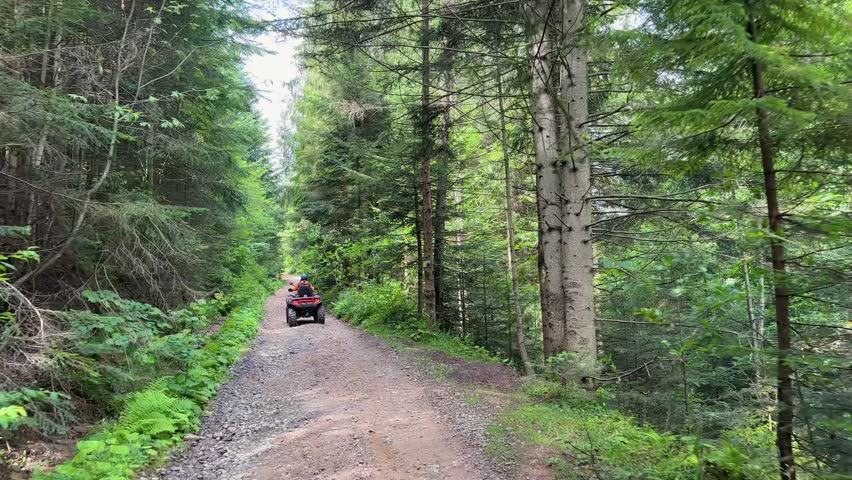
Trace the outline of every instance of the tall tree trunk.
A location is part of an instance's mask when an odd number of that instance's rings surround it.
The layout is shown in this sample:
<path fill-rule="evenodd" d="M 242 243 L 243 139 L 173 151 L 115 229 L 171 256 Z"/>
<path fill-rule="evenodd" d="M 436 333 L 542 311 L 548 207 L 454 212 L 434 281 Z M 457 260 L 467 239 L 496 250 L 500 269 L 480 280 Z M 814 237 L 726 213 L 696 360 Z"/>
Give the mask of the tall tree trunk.
<path fill-rule="evenodd" d="M 777 383 L 778 412 L 776 445 L 778 450 L 780 471 L 782 480 L 795 480 L 797 476 L 793 444 L 795 410 L 793 380 L 793 370 L 788 360 L 791 345 L 790 324 L 790 296 L 786 283 L 786 264 L 783 240 L 783 220 L 779 205 L 774 154 L 768 112 L 762 108 L 757 108 L 756 113 L 757 130 L 764 182 L 769 228 L 771 232 L 770 243 L 775 301 L 775 313 L 778 355 L 777 366 Z M 759 99 L 765 96 L 762 66 L 756 59 L 751 59 L 751 69 L 755 99 Z M 755 20 L 750 11 L 747 29 L 753 43 L 759 43 Z M 747 7 L 751 7 L 750 0 L 746 0 Z"/>
<path fill-rule="evenodd" d="M 60 75 L 62 71 L 61 55 L 62 51 L 62 45 L 63 39 L 62 32 L 57 32 L 55 42 L 54 52 L 53 69 L 53 76 L 52 85 L 58 88 L 60 81 Z"/>
<path fill-rule="evenodd" d="M 422 235 L 420 207 L 418 189 L 419 185 L 415 181 L 413 198 L 414 202 L 413 207 L 414 208 L 415 234 L 417 249 L 417 258 L 416 262 L 417 276 L 417 305 L 418 319 L 423 318 L 423 252 Z M 416 173 L 417 168 L 413 169 Z M 415 161 L 415 167 L 417 166 Z"/>
<path fill-rule="evenodd" d="M 746 298 L 746 306 L 747 314 L 751 328 L 751 345 L 752 349 L 756 349 L 759 342 L 759 339 L 757 331 L 756 316 L 754 309 L 754 305 L 751 288 L 748 260 L 743 260 L 742 266 L 744 279 L 744 285 Z"/>
<path fill-rule="evenodd" d="M 441 143 L 439 156 L 440 164 L 436 170 L 435 209 L 434 229 L 435 239 L 435 264 L 434 269 L 435 281 L 436 315 L 436 323 L 444 331 L 450 331 L 450 324 L 446 309 L 446 294 L 444 290 L 446 241 L 447 199 L 449 187 L 449 172 L 452 156 L 450 141 L 450 132 L 452 120 L 451 115 L 451 98 L 448 93 L 442 110 L 440 139 Z M 452 90 L 452 74 L 447 72 L 448 76 L 445 89 L 447 93 Z"/>
<path fill-rule="evenodd" d="M 766 293 L 765 278 L 762 274 L 759 278 L 759 285 L 760 289 L 755 329 L 757 334 L 758 343 L 756 348 L 760 350 L 763 348 L 764 330 L 766 315 Z"/>
<path fill-rule="evenodd" d="M 562 287 L 561 248 L 561 187 L 558 162 L 558 121 L 555 95 L 551 88 L 554 72 L 553 32 L 548 30 L 548 25 L 556 15 L 554 3 L 547 0 L 530 0 L 526 7 L 526 23 L 529 59 L 530 95 L 529 105 L 532 122 L 532 131 L 535 147 L 537 206 L 539 229 L 538 261 L 540 280 L 543 340 L 544 353 L 546 357 L 559 353 L 564 342 L 564 295 Z"/>
<path fill-rule="evenodd" d="M 429 46 L 430 38 L 430 0 L 422 0 L 422 19 L 421 23 L 422 61 L 421 79 L 422 87 L 420 119 L 421 137 L 421 149 L 420 153 L 421 169 L 423 244 L 423 307 L 428 327 L 433 330 L 436 325 L 436 308 L 434 262 L 434 236 L 431 173 L 432 129 L 432 111 L 430 95 L 430 50 Z"/>
<path fill-rule="evenodd" d="M 49 65 L 50 51 L 50 46 L 53 33 L 52 31 L 52 27 L 54 11 L 52 1 L 48 1 L 47 5 L 43 8 L 47 9 L 45 13 L 46 17 L 45 38 L 43 46 L 40 75 L 40 84 L 42 88 L 47 88 L 47 74 Z"/>
<path fill-rule="evenodd" d="M 137 87 L 133 99 L 134 104 L 138 101 L 144 86 L 144 76 L 148 53 L 151 47 L 154 33 L 157 29 L 167 0 L 162 0 L 158 9 L 151 21 L 144 49 L 143 48 L 137 80 Z M 155 174 L 154 159 L 149 148 L 149 137 L 146 131 L 143 141 L 145 148 L 145 173 L 144 177 L 148 185 L 148 189 L 151 194 L 154 201 L 157 201 L 156 188 L 156 179 Z"/>
<path fill-rule="evenodd" d="M 561 169 L 562 202 L 562 285 L 565 298 L 565 324 L 563 350 L 579 354 L 580 363 L 593 364 L 597 356 L 594 305 L 594 291 L 593 250 L 591 238 L 591 205 L 588 199 L 591 192 L 591 178 L 590 135 L 588 129 L 588 64 L 586 48 L 580 46 L 579 38 L 585 28 L 586 0 L 563 0 L 563 39 L 561 85 L 562 115 L 562 165 Z"/>
<path fill-rule="evenodd" d="M 445 172 L 441 171 L 437 177 L 435 192 L 435 197 L 434 243 L 435 247 L 434 260 L 434 280 L 436 325 L 447 332 L 450 328 L 450 324 L 446 309 L 446 292 L 444 291 L 446 240 L 447 201 L 448 179 Z"/>
<path fill-rule="evenodd" d="M 515 249 L 514 217 L 512 180 L 507 141 L 503 96 L 502 79 L 498 68 L 497 78 L 498 96 L 498 109 L 503 166 L 505 178 L 504 186 L 507 232 L 507 252 L 512 288 L 511 297 L 515 318 L 515 333 L 518 345 L 518 350 L 524 370 L 525 376 L 533 375 L 533 370 L 526 347 L 525 326 L 520 302 L 517 260 Z"/>
<path fill-rule="evenodd" d="M 462 340 L 466 335 L 466 293 L 465 274 L 464 267 L 465 263 L 462 256 L 459 270 L 457 275 L 458 285 L 458 313 L 461 321 L 462 331 Z M 464 234 L 464 217 L 461 215 L 461 222 L 455 236 L 456 247 L 463 256 Z M 454 189 L 453 194 L 454 203 L 461 206 L 462 200 L 461 191 L 458 189 Z"/>
<path fill-rule="evenodd" d="M 483 308 L 484 313 L 483 317 L 484 327 L 484 339 L 483 343 L 486 348 L 488 347 L 488 317 L 489 313 L 488 304 L 488 298 L 487 283 L 483 272 L 482 282 Z M 483 271 L 484 269 L 484 258 L 483 260 Z"/>

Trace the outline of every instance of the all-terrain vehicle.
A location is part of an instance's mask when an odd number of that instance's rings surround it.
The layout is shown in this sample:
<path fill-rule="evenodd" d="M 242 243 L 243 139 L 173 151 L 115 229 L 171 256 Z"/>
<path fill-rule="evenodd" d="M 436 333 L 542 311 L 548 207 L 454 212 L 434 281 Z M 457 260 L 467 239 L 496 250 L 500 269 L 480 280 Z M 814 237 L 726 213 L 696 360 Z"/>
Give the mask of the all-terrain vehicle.
<path fill-rule="evenodd" d="M 287 299 L 287 322 L 288 326 L 293 327 L 298 325 L 300 321 L 312 317 L 316 323 L 325 324 L 325 310 L 321 298 L 317 293 L 311 296 L 300 296 L 290 295 Z"/>

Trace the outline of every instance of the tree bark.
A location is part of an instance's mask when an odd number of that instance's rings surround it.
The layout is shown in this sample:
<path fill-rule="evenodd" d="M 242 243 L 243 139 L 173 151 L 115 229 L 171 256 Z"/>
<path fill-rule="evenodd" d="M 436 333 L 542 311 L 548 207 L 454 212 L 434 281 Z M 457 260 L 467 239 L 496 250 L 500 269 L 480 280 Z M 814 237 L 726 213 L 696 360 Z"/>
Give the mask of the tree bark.
<path fill-rule="evenodd" d="M 515 249 L 514 217 L 512 181 L 506 132 L 505 113 L 503 101 L 503 92 L 501 75 L 498 68 L 497 78 L 498 96 L 498 110 L 500 129 L 500 136 L 502 156 L 505 179 L 504 186 L 507 232 L 507 254 L 512 287 L 511 297 L 515 318 L 515 333 L 518 345 L 518 352 L 526 376 L 531 376 L 534 372 L 526 347 L 525 326 L 520 302 L 517 260 Z"/>
<path fill-rule="evenodd" d="M 580 45 L 579 38 L 585 28 L 586 0 L 563 0 L 563 39 L 561 80 L 562 118 L 562 151 L 561 174 L 562 196 L 562 283 L 565 300 L 565 335 L 562 350 L 579 354 L 579 361 L 586 364 L 594 364 L 597 356 L 594 307 L 594 289 L 593 252 L 590 227 L 592 210 L 589 198 L 591 191 L 590 135 L 588 129 L 588 62 L 586 49 Z"/>
<path fill-rule="evenodd" d="M 446 309 L 446 292 L 444 291 L 446 239 L 447 199 L 449 187 L 449 168 L 453 157 L 450 142 L 450 132 L 452 120 L 450 111 L 451 103 L 449 93 L 442 111 L 440 139 L 440 161 L 436 173 L 434 235 L 435 233 L 435 262 L 434 271 L 435 279 L 436 323 L 443 331 L 449 331 L 451 327 Z M 450 92 L 452 88 L 452 74 L 448 70 L 445 91 Z"/>
<path fill-rule="evenodd" d="M 52 36 L 52 27 L 54 11 L 52 1 L 48 1 L 47 5 L 43 8 L 46 8 L 46 27 L 45 38 L 43 46 L 42 57 L 40 71 L 40 83 L 42 88 L 47 88 L 47 75 L 49 64 L 50 47 Z"/>
<path fill-rule="evenodd" d="M 434 236 L 431 173 L 432 125 L 430 90 L 430 50 L 429 46 L 430 38 L 430 0 L 422 0 L 421 38 L 422 42 L 422 56 L 421 77 L 422 87 L 420 116 L 421 140 L 420 154 L 421 166 L 423 245 L 424 258 L 423 271 L 423 307 L 428 327 L 433 330 L 436 326 L 436 308 L 434 262 Z"/>
<path fill-rule="evenodd" d="M 778 355 L 777 366 L 777 385 L 778 411 L 776 444 L 779 456 L 780 475 L 783 480 L 795 480 L 797 476 L 793 444 L 795 410 L 793 380 L 793 370 L 788 360 L 791 345 L 790 326 L 790 296 L 786 281 L 786 264 L 783 240 L 783 220 L 779 205 L 773 146 L 770 128 L 769 113 L 759 106 L 756 110 L 757 133 L 763 173 L 768 222 L 771 233 L 770 244 L 775 300 L 775 313 Z M 766 95 L 763 78 L 762 65 L 755 59 L 751 59 L 751 69 L 754 92 L 754 97 L 759 100 Z M 755 20 L 750 11 L 747 30 L 753 42 L 758 44 L 758 38 Z M 746 0 L 746 6 L 750 8 L 751 2 Z"/>
<path fill-rule="evenodd" d="M 551 88 L 554 72 L 553 32 L 548 31 L 548 24 L 556 14 L 554 4 L 546 0 L 530 0 L 526 7 L 526 24 L 529 59 L 530 96 L 529 102 L 535 151 L 537 207 L 539 230 L 538 261 L 540 280 L 543 340 L 544 353 L 547 358 L 560 352 L 564 341 L 564 293 L 562 288 L 561 247 L 561 201 L 559 197 L 561 189 L 558 161 L 558 120 L 555 95 Z"/>
<path fill-rule="evenodd" d="M 759 342 L 758 332 L 757 334 L 756 316 L 754 310 L 749 271 L 748 260 L 744 260 L 742 264 L 744 279 L 744 285 L 746 297 L 746 304 L 747 314 L 751 328 L 751 335 L 752 339 L 751 344 L 752 349 L 756 350 Z"/>
<path fill-rule="evenodd" d="M 765 291 L 766 293 L 765 279 L 762 274 L 759 278 L 759 284 L 760 288 L 758 308 L 756 320 L 756 331 L 759 342 L 757 345 L 758 350 L 763 348 L 764 330 L 766 315 L 766 298 Z"/>
<path fill-rule="evenodd" d="M 444 171 L 440 171 L 437 176 L 435 194 L 434 246 L 435 244 L 434 263 L 435 314 L 436 325 L 446 332 L 450 329 L 450 324 L 446 309 L 446 293 L 444 289 L 446 240 L 447 201 L 448 179 Z"/>
<path fill-rule="evenodd" d="M 414 202 L 415 230 L 415 235 L 417 246 L 417 262 L 416 266 L 417 272 L 417 305 L 418 319 L 423 317 L 423 253 L 422 236 L 420 216 L 420 209 L 418 189 L 418 185 L 415 185 L 413 198 Z"/>
<path fill-rule="evenodd" d="M 462 333 L 462 340 L 466 335 L 466 296 L 465 273 L 464 268 L 465 262 L 462 261 L 457 275 L 458 287 L 458 313 L 461 321 Z M 455 235 L 456 248 L 462 253 L 465 239 L 464 236 L 464 217 L 460 217 L 461 223 Z M 453 194 L 454 201 L 456 205 L 461 205 L 462 201 L 461 191 L 458 189 L 454 189 Z"/>

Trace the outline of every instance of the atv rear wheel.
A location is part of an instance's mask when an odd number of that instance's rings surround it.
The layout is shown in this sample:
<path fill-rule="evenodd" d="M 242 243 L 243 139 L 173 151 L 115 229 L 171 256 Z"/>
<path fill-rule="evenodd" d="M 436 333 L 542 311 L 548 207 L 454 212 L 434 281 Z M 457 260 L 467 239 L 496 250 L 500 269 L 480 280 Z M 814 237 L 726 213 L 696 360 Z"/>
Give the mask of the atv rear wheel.
<path fill-rule="evenodd" d="M 294 327 L 298 325 L 297 312 L 292 308 L 288 307 L 287 310 L 287 323 L 289 327 Z"/>
<path fill-rule="evenodd" d="M 317 323 L 324 324 L 325 322 L 325 310 L 323 305 L 320 305 L 317 309 L 316 313 L 315 314 L 315 320 Z"/>

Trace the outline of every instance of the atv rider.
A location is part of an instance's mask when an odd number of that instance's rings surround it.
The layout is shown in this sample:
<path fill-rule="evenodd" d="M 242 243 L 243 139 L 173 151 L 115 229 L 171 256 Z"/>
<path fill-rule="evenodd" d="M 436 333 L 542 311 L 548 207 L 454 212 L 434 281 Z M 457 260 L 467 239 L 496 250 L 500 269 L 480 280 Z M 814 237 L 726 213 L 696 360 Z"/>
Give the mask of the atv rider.
<path fill-rule="evenodd" d="M 314 296 L 316 293 L 316 289 L 308 280 L 308 274 L 302 274 L 300 280 L 298 284 L 289 288 L 289 291 L 294 292 L 297 297 L 301 297 Z"/>

